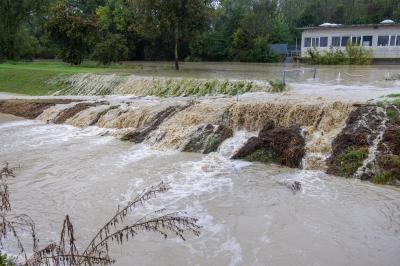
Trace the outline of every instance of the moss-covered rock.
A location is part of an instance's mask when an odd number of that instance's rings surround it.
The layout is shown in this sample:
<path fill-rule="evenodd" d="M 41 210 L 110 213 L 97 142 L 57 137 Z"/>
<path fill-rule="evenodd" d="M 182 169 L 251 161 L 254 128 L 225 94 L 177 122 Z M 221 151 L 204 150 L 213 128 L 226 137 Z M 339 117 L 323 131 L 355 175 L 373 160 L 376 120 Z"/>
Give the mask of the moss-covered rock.
<path fill-rule="evenodd" d="M 359 167 L 360 168 L 363 164 L 364 160 L 368 157 L 368 149 L 364 148 L 359 149 L 351 148 L 352 147 L 348 148 L 344 151 L 338 156 L 336 158 L 334 162 L 332 168 L 334 165 L 335 173 L 338 175 L 346 177 L 352 177 Z"/>
<path fill-rule="evenodd" d="M 255 151 L 248 155 L 243 158 L 244 160 L 252 162 L 261 162 L 266 164 L 271 163 L 276 163 L 277 161 L 276 155 L 270 150 L 268 150 L 260 148 L 260 149 L 255 150 Z"/>
<path fill-rule="evenodd" d="M 299 126 L 293 126 L 289 128 L 273 128 L 275 123 L 268 121 L 257 137 L 250 138 L 247 142 L 233 157 L 233 159 L 243 159 L 253 161 L 258 161 L 268 163 L 273 162 L 290 167 L 296 168 L 301 166 L 301 161 L 305 154 L 305 140 L 301 133 L 301 130 Z"/>
<path fill-rule="evenodd" d="M 381 125 L 385 121 L 384 114 L 378 112 L 378 108 L 375 106 L 361 106 L 351 112 L 346 122 L 346 126 L 338 136 L 333 140 L 332 147 L 332 153 L 330 157 L 327 161 L 327 173 L 347 177 L 352 177 L 359 167 L 363 166 L 363 162 L 368 156 L 368 149 L 373 143 L 374 139 L 378 136 Z"/>

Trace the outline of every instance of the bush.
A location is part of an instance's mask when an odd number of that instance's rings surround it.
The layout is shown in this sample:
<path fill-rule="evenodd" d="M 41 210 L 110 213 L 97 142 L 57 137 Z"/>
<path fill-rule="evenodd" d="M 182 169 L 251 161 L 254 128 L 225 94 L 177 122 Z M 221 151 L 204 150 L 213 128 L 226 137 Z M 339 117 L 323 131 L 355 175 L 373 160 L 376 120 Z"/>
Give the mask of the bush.
<path fill-rule="evenodd" d="M 268 91 L 273 93 L 277 93 L 286 91 L 287 90 L 287 86 L 281 81 L 271 81 L 273 80 L 269 81 L 270 86 L 271 86 L 269 90 Z"/>
<path fill-rule="evenodd" d="M 381 185 L 388 184 L 393 184 L 394 180 L 393 176 L 389 173 L 387 172 L 383 172 L 374 176 L 372 182 L 376 184 L 383 184 Z"/>
<path fill-rule="evenodd" d="M 338 49 L 332 48 L 325 52 L 321 52 L 314 48 L 308 50 L 309 57 L 307 61 L 312 64 L 331 65 L 347 64 L 350 65 L 366 65 L 371 64 L 372 60 L 372 56 L 370 51 L 366 49 L 361 46 L 353 45 L 347 45 L 345 50 Z"/>
<path fill-rule="evenodd" d="M 352 177 L 355 172 L 356 172 L 358 168 L 362 166 L 364 161 L 368 156 L 368 150 L 366 149 L 362 149 L 348 148 L 340 154 L 337 158 L 338 163 L 339 161 L 340 169 L 338 175 L 348 177 Z"/>
<path fill-rule="evenodd" d="M 3 266 L 12 266 L 16 265 L 14 261 L 9 258 L 8 257 L 6 254 L 1 254 L 0 252 L 0 265 Z"/>
<path fill-rule="evenodd" d="M 367 65 L 371 64 L 372 60 L 372 56 L 370 51 L 358 45 L 347 45 L 346 48 L 346 52 L 347 56 L 348 64 L 353 65 Z"/>
<path fill-rule="evenodd" d="M 278 62 L 279 60 L 279 56 L 272 51 L 268 39 L 264 37 L 260 37 L 255 39 L 255 46 L 253 50 L 253 52 L 252 59 L 256 62 Z"/>
<path fill-rule="evenodd" d="M 121 35 L 116 34 L 110 35 L 103 41 L 97 44 L 94 51 L 92 55 L 92 59 L 97 61 L 101 64 L 105 65 L 109 65 L 115 62 L 119 62 L 125 59 L 127 59 L 128 55 L 128 49 L 126 45 L 126 41 Z"/>

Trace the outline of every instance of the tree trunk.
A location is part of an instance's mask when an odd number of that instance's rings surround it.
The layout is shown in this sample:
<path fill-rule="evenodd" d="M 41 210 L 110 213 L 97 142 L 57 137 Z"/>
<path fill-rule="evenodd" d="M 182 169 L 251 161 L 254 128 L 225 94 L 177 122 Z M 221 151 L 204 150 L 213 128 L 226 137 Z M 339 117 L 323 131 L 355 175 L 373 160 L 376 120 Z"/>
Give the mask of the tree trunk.
<path fill-rule="evenodd" d="M 179 71 L 179 65 L 178 48 L 178 43 L 179 37 L 178 33 L 178 29 L 176 26 L 175 31 L 175 44 L 174 53 L 175 57 L 174 55 L 175 63 L 175 70 Z"/>

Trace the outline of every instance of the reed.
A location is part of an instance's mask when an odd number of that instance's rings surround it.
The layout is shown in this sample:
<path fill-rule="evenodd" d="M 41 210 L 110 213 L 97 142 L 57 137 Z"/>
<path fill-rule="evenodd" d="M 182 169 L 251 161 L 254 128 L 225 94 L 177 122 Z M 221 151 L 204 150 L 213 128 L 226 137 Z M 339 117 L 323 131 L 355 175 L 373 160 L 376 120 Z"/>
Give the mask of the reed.
<path fill-rule="evenodd" d="M 0 246 L 3 246 L 3 241 L 8 240 L 15 241 L 19 252 L 18 256 L 22 255 L 26 261 L 27 257 L 26 250 L 21 238 L 22 234 L 27 232 L 31 234 L 32 238 L 33 246 L 33 250 L 35 251 L 38 244 L 38 240 L 36 236 L 35 225 L 33 221 L 28 215 L 24 214 L 15 215 L 10 213 L 11 209 L 10 196 L 8 188 L 8 179 L 16 177 L 15 170 L 19 167 L 10 168 L 8 163 L 6 162 L 4 167 L 0 171 L 0 195 L 1 199 L 0 208 Z"/>
<path fill-rule="evenodd" d="M 109 256 L 109 250 L 112 244 L 117 244 L 121 245 L 131 240 L 138 234 L 142 232 L 155 232 L 166 238 L 173 235 L 186 241 L 186 234 L 192 234 L 199 237 L 201 227 L 197 224 L 198 220 L 188 216 L 180 212 L 167 213 L 164 208 L 149 213 L 149 214 L 139 217 L 135 217 L 133 213 L 136 208 L 143 207 L 146 202 L 157 197 L 160 194 L 168 191 L 171 188 L 163 182 L 145 189 L 123 207 L 117 209 L 116 214 L 107 221 L 96 233 L 85 248 L 80 251 L 76 245 L 75 229 L 68 214 L 64 219 L 58 243 L 54 242 L 50 242 L 41 249 L 38 249 L 38 241 L 35 230 L 35 225 L 32 219 L 28 216 L 24 214 L 18 215 L 9 215 L 11 209 L 10 198 L 7 182 L 7 178 L 15 177 L 15 168 L 10 168 L 7 162 L 0 173 L 1 179 L 0 194 L 1 198 L 0 215 L 0 246 L 3 240 L 8 239 L 8 235 L 14 238 L 25 261 L 23 265 L 29 266 L 46 265 L 110 265 L 116 261 Z M 18 234 L 23 231 L 30 231 L 33 242 L 33 253 L 28 259 L 26 250 Z M 129 222 L 132 218 L 134 222 Z"/>

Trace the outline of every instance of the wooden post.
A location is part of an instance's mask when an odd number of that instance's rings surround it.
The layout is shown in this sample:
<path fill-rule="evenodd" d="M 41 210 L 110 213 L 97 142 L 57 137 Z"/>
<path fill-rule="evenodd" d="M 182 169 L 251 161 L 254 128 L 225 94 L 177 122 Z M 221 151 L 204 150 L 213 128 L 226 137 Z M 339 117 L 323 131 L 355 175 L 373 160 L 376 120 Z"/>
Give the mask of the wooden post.
<path fill-rule="evenodd" d="M 283 85 L 287 86 L 286 85 L 286 71 L 284 70 L 283 69 L 282 80 Z"/>

